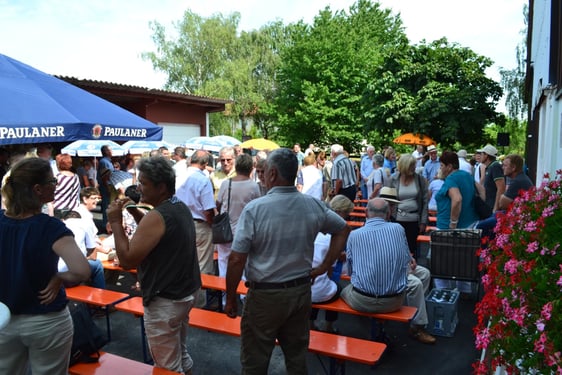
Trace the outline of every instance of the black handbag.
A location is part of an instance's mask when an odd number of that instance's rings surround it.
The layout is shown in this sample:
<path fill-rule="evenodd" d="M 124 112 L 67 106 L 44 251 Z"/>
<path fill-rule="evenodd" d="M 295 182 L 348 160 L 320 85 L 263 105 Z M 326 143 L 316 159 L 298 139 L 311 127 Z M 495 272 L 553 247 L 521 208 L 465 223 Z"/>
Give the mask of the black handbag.
<path fill-rule="evenodd" d="M 87 305 L 82 303 L 70 302 L 69 308 L 73 323 L 74 328 L 74 332 L 70 356 L 69 367 L 79 362 L 87 363 L 98 362 L 100 355 L 99 350 L 108 342 L 108 338 L 94 322 L 91 316 L 90 311 Z M 91 355 L 96 354 L 96 356 Z"/>
<path fill-rule="evenodd" d="M 212 229 L 212 242 L 215 244 L 229 243 L 233 241 L 233 234 L 231 229 L 229 213 L 230 202 L 231 186 L 232 180 L 229 179 L 228 197 L 227 204 L 227 211 L 214 217 L 213 216 Z"/>

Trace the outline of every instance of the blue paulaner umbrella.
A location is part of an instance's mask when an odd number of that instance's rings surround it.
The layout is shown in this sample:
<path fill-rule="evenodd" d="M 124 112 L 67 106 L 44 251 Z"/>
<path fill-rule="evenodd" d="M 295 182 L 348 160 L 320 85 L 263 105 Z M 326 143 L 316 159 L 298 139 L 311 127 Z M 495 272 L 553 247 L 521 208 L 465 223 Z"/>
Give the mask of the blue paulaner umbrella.
<path fill-rule="evenodd" d="M 124 141 L 136 139 L 151 140 L 162 140 L 162 128 L 153 123 L 86 91 L 4 55 L 0 54 L 0 145 L 64 142 L 71 142 L 77 140 L 105 140 Z"/>
<path fill-rule="evenodd" d="M 238 145 L 242 142 L 237 139 L 233 137 L 225 135 L 219 135 L 211 137 L 211 139 L 216 140 L 223 144 L 225 146 L 233 146 Z"/>
<path fill-rule="evenodd" d="M 113 156 L 119 156 L 127 154 L 127 150 L 120 145 L 112 141 L 102 140 L 79 140 L 72 143 L 62 148 L 61 151 L 62 154 L 68 154 L 72 156 L 87 157 L 102 157 L 101 151 L 101 147 L 105 145 L 109 146 L 111 148 Z"/>
<path fill-rule="evenodd" d="M 225 146 L 224 144 L 217 140 L 210 137 L 202 136 L 194 137 L 187 140 L 184 145 L 187 148 L 195 150 L 204 150 L 218 152 L 221 148 Z"/>
<path fill-rule="evenodd" d="M 158 149 L 163 146 L 167 148 L 172 152 L 176 146 L 172 144 L 165 141 L 154 141 L 136 140 L 132 140 L 128 141 L 121 145 L 121 147 L 128 151 L 131 154 L 142 154 L 145 152 L 149 152 Z"/>

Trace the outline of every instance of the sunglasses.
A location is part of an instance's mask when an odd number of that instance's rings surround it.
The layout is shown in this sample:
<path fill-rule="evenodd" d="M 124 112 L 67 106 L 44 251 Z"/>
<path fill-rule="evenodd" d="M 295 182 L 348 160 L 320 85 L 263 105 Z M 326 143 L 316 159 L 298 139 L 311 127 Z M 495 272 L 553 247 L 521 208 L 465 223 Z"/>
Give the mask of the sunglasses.
<path fill-rule="evenodd" d="M 221 162 L 230 162 L 234 159 L 220 159 Z"/>
<path fill-rule="evenodd" d="M 55 178 L 50 178 L 52 179 L 48 179 L 45 183 L 45 184 L 49 184 L 54 186 L 58 185 L 58 180 Z"/>

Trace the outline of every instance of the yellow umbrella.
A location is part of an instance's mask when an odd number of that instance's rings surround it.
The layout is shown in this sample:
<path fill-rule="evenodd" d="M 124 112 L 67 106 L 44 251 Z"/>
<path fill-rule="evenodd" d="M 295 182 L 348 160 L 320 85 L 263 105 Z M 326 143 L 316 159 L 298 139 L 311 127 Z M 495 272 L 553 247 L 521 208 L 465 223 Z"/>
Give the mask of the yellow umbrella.
<path fill-rule="evenodd" d="M 273 150 L 279 148 L 280 148 L 280 146 L 274 142 L 263 138 L 259 138 L 257 139 L 252 139 L 244 142 L 240 144 L 240 147 L 244 149 L 268 150 Z"/>
<path fill-rule="evenodd" d="M 400 144 L 420 145 L 427 146 L 436 144 L 436 142 L 428 136 L 423 134 L 405 133 L 394 139 L 393 143 Z"/>

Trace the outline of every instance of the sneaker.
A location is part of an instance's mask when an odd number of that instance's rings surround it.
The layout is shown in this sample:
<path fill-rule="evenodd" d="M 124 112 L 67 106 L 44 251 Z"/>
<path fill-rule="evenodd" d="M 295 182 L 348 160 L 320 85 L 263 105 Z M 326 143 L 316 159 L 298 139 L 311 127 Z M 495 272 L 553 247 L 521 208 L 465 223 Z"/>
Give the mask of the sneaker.
<path fill-rule="evenodd" d="M 423 328 L 411 327 L 409 330 L 409 335 L 414 339 L 415 339 L 420 342 L 426 344 L 435 344 L 436 340 L 436 338 L 425 331 Z"/>

